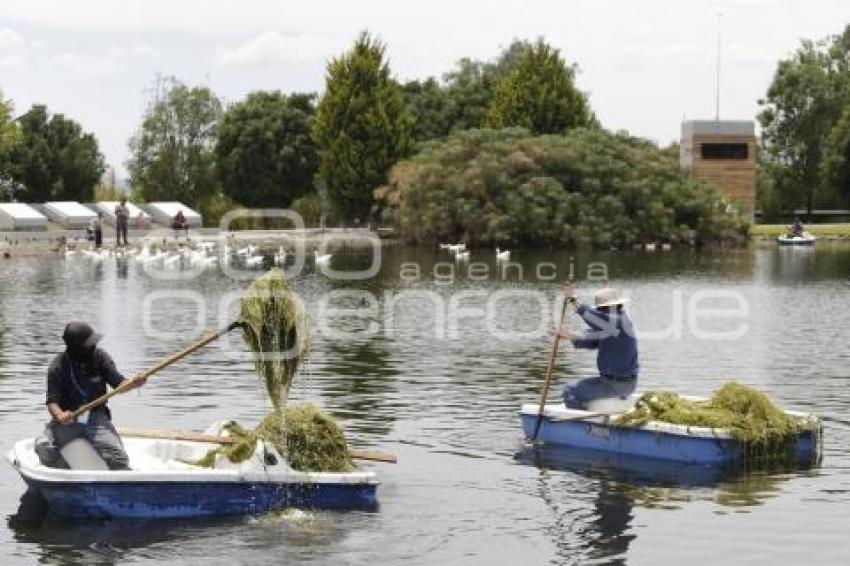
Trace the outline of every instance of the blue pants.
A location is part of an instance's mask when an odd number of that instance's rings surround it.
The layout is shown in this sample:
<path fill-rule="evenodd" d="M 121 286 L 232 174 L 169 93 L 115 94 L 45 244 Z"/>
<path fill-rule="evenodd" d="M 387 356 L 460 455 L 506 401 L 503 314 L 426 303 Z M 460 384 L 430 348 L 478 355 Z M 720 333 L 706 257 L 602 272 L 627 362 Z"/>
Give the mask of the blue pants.
<path fill-rule="evenodd" d="M 572 384 L 566 385 L 563 390 L 564 405 L 568 408 L 586 410 L 589 401 L 606 398 L 626 398 L 636 390 L 637 378 L 622 380 L 599 376 L 582 379 Z"/>

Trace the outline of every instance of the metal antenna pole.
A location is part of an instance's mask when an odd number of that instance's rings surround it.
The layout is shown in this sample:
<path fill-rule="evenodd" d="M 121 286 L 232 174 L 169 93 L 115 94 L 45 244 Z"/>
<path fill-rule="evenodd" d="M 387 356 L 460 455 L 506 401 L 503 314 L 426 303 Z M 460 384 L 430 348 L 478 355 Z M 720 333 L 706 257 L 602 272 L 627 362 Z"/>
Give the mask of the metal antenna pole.
<path fill-rule="evenodd" d="M 720 119 L 720 88 L 721 66 L 721 21 L 722 13 L 717 13 L 717 43 L 716 66 L 716 111 L 715 118 L 718 123 Z"/>

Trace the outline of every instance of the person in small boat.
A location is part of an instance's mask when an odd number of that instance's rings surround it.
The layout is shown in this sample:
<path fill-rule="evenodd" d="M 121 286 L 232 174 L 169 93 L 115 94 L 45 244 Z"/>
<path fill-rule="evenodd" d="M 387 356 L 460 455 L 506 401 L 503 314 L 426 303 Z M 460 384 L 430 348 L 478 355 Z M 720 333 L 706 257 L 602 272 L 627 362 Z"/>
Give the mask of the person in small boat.
<path fill-rule="evenodd" d="M 73 412 L 81 406 L 107 393 L 107 385 L 114 388 L 126 381 L 107 352 L 96 346 L 102 337 L 86 322 L 71 322 L 66 327 L 63 334 L 66 351 L 56 355 L 48 367 L 46 401 L 47 409 L 52 419 L 46 426 L 43 436 L 36 443 L 35 450 L 43 465 L 67 468 L 67 463 L 61 458 L 60 449 L 77 438 L 87 439 L 112 470 L 129 470 L 127 455 L 120 438 L 111 421 L 111 414 L 106 404 L 101 405 L 75 419 Z M 141 387 L 147 380 L 139 376 L 132 378 L 131 388 Z"/>
<path fill-rule="evenodd" d="M 799 217 L 795 217 L 793 223 L 791 227 L 791 237 L 803 237 L 803 232 L 804 230 L 803 225 Z"/>
<path fill-rule="evenodd" d="M 624 308 L 627 299 L 621 297 L 617 291 L 611 288 L 605 288 L 596 292 L 594 298 L 594 307 L 581 303 L 572 293 L 572 288 L 569 284 L 567 288 L 568 301 L 590 329 L 580 335 L 576 335 L 566 328 L 560 329 L 560 337 L 570 341 L 575 349 L 594 349 L 598 351 L 597 358 L 598 376 L 589 377 L 567 385 L 562 392 L 566 408 L 585 409 L 590 401 L 607 398 L 618 398 L 625 399 L 636 390 L 639 369 L 637 340 L 634 327 Z"/>

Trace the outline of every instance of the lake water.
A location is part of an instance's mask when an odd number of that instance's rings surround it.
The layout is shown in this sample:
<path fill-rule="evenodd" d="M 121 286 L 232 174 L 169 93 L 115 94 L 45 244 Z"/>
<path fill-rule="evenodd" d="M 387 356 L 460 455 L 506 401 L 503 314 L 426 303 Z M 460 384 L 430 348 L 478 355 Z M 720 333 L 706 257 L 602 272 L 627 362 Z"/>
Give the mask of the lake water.
<path fill-rule="evenodd" d="M 380 476 L 379 509 L 373 512 L 284 512 L 265 516 L 159 522 L 50 520 L 26 525 L 14 518 L 25 486 L 9 464 L 0 467 L 0 564 L 76 563 L 427 564 L 667 564 L 700 563 L 845 564 L 850 554 L 850 349 L 850 246 L 823 244 L 814 249 L 779 249 L 767 245 L 709 253 L 686 252 L 572 254 L 558 251 L 514 251 L 515 265 L 502 274 L 491 251 L 472 251 L 484 265 L 455 267 L 446 253 L 400 247 L 384 248 L 376 273 L 363 280 L 342 280 L 317 273 L 310 260 L 293 282 L 310 309 L 314 330 L 312 360 L 293 388 L 292 399 L 316 402 L 340 420 L 351 443 L 397 453 L 398 465 L 374 464 Z M 731 378 L 765 391 L 780 405 L 819 414 L 826 429 L 821 467 L 774 474 L 758 473 L 693 480 L 672 474 L 642 475 L 601 467 L 570 453 L 539 458 L 524 452 L 517 410 L 523 402 L 536 402 L 547 357 L 554 298 L 561 294 L 560 282 L 572 273 L 581 296 L 589 298 L 606 270 L 611 282 L 633 298 L 629 308 L 641 339 L 641 388 L 665 388 L 705 396 Z M 228 320 L 246 283 L 213 269 L 183 280 L 163 280 L 131 262 L 15 258 L 0 262 L 0 449 L 7 451 L 17 439 L 38 435 L 47 416 L 43 403 L 46 364 L 62 347 L 60 333 L 68 320 L 86 319 L 107 336 L 102 343 L 126 375 L 142 370 Z M 269 408 L 239 336 L 235 335 L 152 377 L 146 387 L 110 401 L 117 426 L 198 430 L 223 417 L 253 425 Z M 594 373 L 594 354 L 562 348 L 552 402 L 569 379 Z M 341 271 L 367 270 L 373 262 L 367 252 L 336 253 L 331 266 Z"/>

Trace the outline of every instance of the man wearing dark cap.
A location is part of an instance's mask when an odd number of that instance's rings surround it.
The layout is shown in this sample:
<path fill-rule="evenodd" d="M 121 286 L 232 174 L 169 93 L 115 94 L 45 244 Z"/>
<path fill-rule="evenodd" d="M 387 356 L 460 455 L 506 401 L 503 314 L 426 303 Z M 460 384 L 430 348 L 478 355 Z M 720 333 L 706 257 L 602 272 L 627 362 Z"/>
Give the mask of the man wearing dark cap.
<path fill-rule="evenodd" d="M 43 464 L 59 467 L 67 467 L 58 450 L 73 440 L 80 438 L 88 440 L 112 471 L 129 469 L 127 456 L 120 438 L 112 424 L 110 412 L 105 403 L 75 418 L 72 413 L 81 406 L 107 393 L 107 385 L 116 388 L 125 380 L 110 356 L 96 344 L 103 337 L 85 322 L 71 322 L 66 327 L 63 334 L 66 350 L 55 357 L 48 367 L 46 404 L 52 419 L 45 429 L 44 440 L 37 443 L 36 450 Z M 145 378 L 135 377 L 130 388 L 139 387 L 145 383 Z"/>

